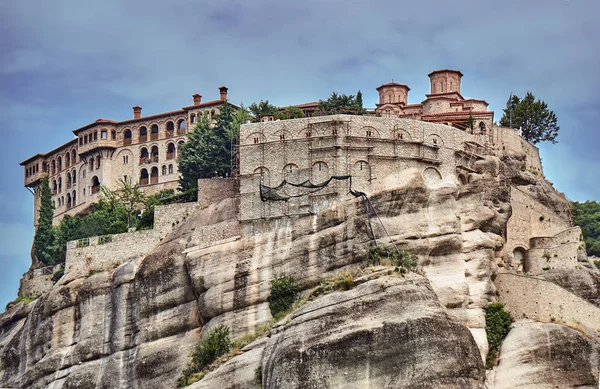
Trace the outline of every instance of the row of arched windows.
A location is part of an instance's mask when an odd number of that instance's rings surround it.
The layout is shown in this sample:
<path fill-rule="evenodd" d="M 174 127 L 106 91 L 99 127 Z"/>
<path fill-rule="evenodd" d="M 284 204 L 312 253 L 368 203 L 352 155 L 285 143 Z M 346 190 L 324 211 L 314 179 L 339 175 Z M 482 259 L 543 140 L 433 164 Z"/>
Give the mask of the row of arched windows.
<path fill-rule="evenodd" d="M 310 171 L 311 176 L 310 179 L 315 184 L 326 180 L 330 178 L 329 165 L 324 161 L 317 161 L 312 164 Z M 352 170 L 352 175 L 361 176 L 368 175 L 370 171 L 370 167 L 368 161 L 360 160 L 354 163 Z M 293 163 L 287 163 L 282 169 L 283 179 L 298 178 L 293 175 L 299 172 L 299 166 Z M 270 172 L 268 168 L 262 166 L 256 168 L 252 173 L 256 175 L 260 175 L 261 182 L 268 184 L 270 180 Z M 310 177 L 304 177 L 300 180 L 308 179 Z"/>
<path fill-rule="evenodd" d="M 149 149 L 146 147 L 142 147 L 140 150 L 140 155 L 139 164 L 158 163 L 160 158 L 159 157 L 159 148 L 156 144 Z M 178 148 L 176 148 L 175 143 L 171 142 L 167 144 L 165 156 L 165 160 L 171 160 L 176 159 L 178 150 L 184 142 L 183 140 L 178 142 Z"/>
<path fill-rule="evenodd" d="M 176 124 L 172 121 L 168 121 L 165 125 L 165 129 L 164 133 L 165 137 L 172 137 L 176 135 L 182 135 L 187 132 L 187 125 L 185 119 L 179 119 Z M 138 130 L 138 141 L 141 143 L 159 139 L 159 127 L 156 123 L 150 126 L 150 130 L 145 126 L 141 126 Z M 131 145 L 133 141 L 133 133 L 131 129 L 125 129 L 123 133 L 123 145 Z M 177 134 L 175 132 L 175 128 L 177 128 Z"/>
<path fill-rule="evenodd" d="M 140 170 L 140 176 L 139 181 L 140 185 L 156 184 L 158 183 L 159 171 L 158 167 L 155 166 L 150 169 L 150 173 L 145 167 Z M 175 169 L 173 164 L 163 165 L 161 170 L 163 176 L 165 175 L 174 174 Z"/>
<path fill-rule="evenodd" d="M 43 172 L 49 172 L 51 176 L 61 172 L 65 167 L 65 169 L 75 165 L 77 162 L 77 153 L 75 149 L 73 149 L 64 154 L 64 160 L 62 154 L 48 162 L 43 163 L 42 168 Z M 64 167 L 63 164 L 63 159 L 64 161 Z"/>

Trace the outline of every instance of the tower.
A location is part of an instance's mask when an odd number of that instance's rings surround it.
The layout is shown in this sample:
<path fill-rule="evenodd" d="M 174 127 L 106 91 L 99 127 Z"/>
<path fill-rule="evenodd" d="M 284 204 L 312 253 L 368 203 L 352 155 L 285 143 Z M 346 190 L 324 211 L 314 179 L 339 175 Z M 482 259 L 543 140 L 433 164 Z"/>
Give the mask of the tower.
<path fill-rule="evenodd" d="M 456 93 L 460 94 L 460 85 L 463 74 L 457 70 L 443 69 L 434 71 L 429 74 L 431 89 L 430 94 Z"/>
<path fill-rule="evenodd" d="M 388 104 L 401 104 L 406 105 L 408 98 L 408 92 L 410 89 L 407 85 L 391 82 L 392 83 L 383 84 L 376 89 L 379 93 L 379 105 Z"/>

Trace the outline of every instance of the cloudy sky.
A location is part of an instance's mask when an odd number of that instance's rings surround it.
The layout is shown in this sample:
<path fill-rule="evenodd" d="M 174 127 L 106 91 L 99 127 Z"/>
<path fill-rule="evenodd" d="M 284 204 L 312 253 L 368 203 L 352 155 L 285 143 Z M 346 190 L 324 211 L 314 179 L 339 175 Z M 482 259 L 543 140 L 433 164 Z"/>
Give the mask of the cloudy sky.
<path fill-rule="evenodd" d="M 264 98 L 277 105 L 296 104 L 326 98 L 332 90 L 352 95 L 360 88 L 366 106 L 375 106 L 377 85 L 393 80 L 410 85 L 409 103 L 421 102 L 428 91 L 428 72 L 444 67 L 463 71 L 462 95 L 488 100 L 498 119 L 511 91 L 519 96 L 530 90 L 556 112 L 561 130 L 557 145 L 540 145 L 546 177 L 573 200 L 600 199 L 598 124 L 600 120 L 600 63 L 599 2 L 579 0 L 435 1 L 406 2 L 381 0 L 374 2 L 343 0 L 274 1 L 108 0 L 101 1 L 73 0 L 3 0 L 0 9 L 0 116 L 3 125 L 0 156 L 3 169 L 0 197 L 0 311 L 9 300 L 15 299 L 20 277 L 28 269 L 32 236 L 32 196 L 23 186 L 23 173 L 18 163 L 39 152 L 46 152 L 74 137 L 71 131 L 100 118 L 124 120 L 132 117 L 131 106 L 142 105 L 144 115 L 173 110 L 191 104 L 191 94 L 201 93 L 205 100 L 217 99 L 219 85 L 228 85 L 231 102 L 247 104 Z"/>

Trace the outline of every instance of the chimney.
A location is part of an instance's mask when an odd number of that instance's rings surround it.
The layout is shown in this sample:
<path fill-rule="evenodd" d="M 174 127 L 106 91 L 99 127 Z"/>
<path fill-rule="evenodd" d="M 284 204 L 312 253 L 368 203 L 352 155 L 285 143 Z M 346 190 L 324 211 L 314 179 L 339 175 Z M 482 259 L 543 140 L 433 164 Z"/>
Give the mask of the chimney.
<path fill-rule="evenodd" d="M 200 105 L 202 96 L 198 94 L 194 94 L 192 97 L 193 97 L 194 106 L 196 106 Z"/>
<path fill-rule="evenodd" d="M 227 94 L 228 88 L 224 86 L 222 86 L 219 88 L 220 92 L 220 100 L 222 101 L 226 101 L 227 99 Z"/>
<path fill-rule="evenodd" d="M 134 115 L 134 119 L 139 119 L 141 116 L 141 112 L 142 108 L 138 106 L 134 106 L 133 109 Z"/>

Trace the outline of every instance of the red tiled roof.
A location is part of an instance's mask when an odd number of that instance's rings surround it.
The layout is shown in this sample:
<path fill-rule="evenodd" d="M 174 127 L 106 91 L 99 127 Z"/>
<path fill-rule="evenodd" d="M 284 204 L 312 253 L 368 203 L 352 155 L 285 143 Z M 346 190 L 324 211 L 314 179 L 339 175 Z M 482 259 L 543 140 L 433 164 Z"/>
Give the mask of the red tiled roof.
<path fill-rule="evenodd" d="M 426 100 L 429 99 L 452 99 L 451 95 L 452 96 L 458 96 L 460 101 L 464 101 L 464 98 L 460 93 L 456 92 L 446 92 L 444 93 L 426 94 Z"/>
<path fill-rule="evenodd" d="M 395 83 L 396 82 L 391 82 L 389 83 L 383 84 L 376 88 L 377 92 L 378 90 L 384 87 L 393 86 L 406 88 L 407 90 L 411 90 L 410 89 L 407 85 L 403 84 Z"/>
<path fill-rule="evenodd" d="M 474 116 L 480 115 L 481 116 L 486 116 L 493 115 L 494 111 L 461 111 L 459 112 L 448 112 L 432 114 L 426 114 L 422 115 L 422 119 L 432 118 L 436 118 L 441 117 L 439 118 L 458 117 L 469 116 L 469 113 Z"/>
<path fill-rule="evenodd" d="M 431 77 L 433 74 L 445 72 L 457 73 L 461 77 L 463 76 L 462 72 L 458 71 L 460 70 L 446 69 L 442 69 L 438 70 L 435 70 L 428 74 L 428 77 Z"/>
<path fill-rule="evenodd" d="M 188 110 L 198 108 L 203 108 L 209 106 L 215 105 L 219 105 L 223 103 L 223 100 L 218 99 L 220 100 L 215 100 L 199 104 L 200 105 L 194 105 L 188 106 L 181 108 L 184 110 Z M 235 108 L 239 108 L 238 106 L 228 102 L 228 104 Z"/>
<path fill-rule="evenodd" d="M 293 105 L 294 107 L 303 108 L 309 108 L 318 107 L 319 103 L 320 102 L 308 102 L 310 103 L 305 103 L 297 105 Z"/>
<path fill-rule="evenodd" d="M 53 154 L 60 150 L 64 148 L 66 148 L 72 145 L 76 145 L 77 143 L 77 139 L 75 138 L 65 143 L 46 153 L 45 154 L 39 153 L 31 157 L 20 163 L 20 165 L 23 165 L 28 163 L 37 158 L 43 158 Z"/>

